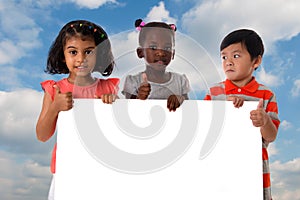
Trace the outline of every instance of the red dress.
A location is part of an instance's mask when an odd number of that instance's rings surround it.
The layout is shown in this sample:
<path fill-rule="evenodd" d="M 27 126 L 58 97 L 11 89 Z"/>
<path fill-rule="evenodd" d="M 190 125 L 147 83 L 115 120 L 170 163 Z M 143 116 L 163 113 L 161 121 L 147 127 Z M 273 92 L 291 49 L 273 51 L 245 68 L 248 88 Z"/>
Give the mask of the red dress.
<path fill-rule="evenodd" d="M 59 88 L 61 93 L 73 92 L 72 93 L 73 98 L 95 98 L 95 96 L 99 97 L 103 94 L 116 94 L 118 93 L 118 89 L 119 79 L 117 78 L 101 79 L 97 79 L 92 85 L 86 86 L 77 86 L 71 83 L 66 79 L 68 78 L 65 78 L 59 81 L 47 80 L 41 83 L 41 85 L 44 91 L 50 94 L 53 100 L 56 93 L 56 89 L 52 86 L 57 85 Z M 52 152 L 51 169 L 51 173 L 55 173 L 56 160 L 56 150 L 57 144 L 55 144 L 55 145 Z"/>

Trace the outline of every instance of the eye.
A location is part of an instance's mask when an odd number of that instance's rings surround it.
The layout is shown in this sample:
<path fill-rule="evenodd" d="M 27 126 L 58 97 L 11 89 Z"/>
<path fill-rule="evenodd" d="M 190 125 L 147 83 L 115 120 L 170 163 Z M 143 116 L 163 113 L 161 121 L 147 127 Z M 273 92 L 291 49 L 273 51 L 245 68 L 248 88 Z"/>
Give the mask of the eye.
<path fill-rule="evenodd" d="M 172 51 L 172 47 L 165 47 L 164 50 L 167 51 L 171 52 Z"/>
<path fill-rule="evenodd" d="M 76 55 L 77 53 L 77 51 L 76 50 L 72 50 L 68 52 L 72 55 Z"/>
<path fill-rule="evenodd" d="M 152 50 L 157 50 L 157 46 L 155 45 L 151 45 L 148 47 Z"/>
<path fill-rule="evenodd" d="M 227 56 L 221 56 L 222 61 L 223 60 L 226 60 L 227 58 Z"/>
<path fill-rule="evenodd" d="M 238 54 L 234 54 L 233 58 L 234 57 L 235 58 L 239 58 L 241 56 Z"/>
<path fill-rule="evenodd" d="M 91 55 L 95 54 L 95 50 L 86 50 L 85 53 L 87 55 Z"/>

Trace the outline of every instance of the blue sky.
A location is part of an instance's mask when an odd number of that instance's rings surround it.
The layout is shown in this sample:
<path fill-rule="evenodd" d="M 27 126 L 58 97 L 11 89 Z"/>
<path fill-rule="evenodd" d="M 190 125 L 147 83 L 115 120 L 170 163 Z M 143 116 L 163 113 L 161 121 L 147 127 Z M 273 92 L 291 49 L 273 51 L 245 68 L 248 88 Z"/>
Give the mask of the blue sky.
<path fill-rule="evenodd" d="M 73 19 L 86 19 L 101 25 L 108 33 L 111 38 L 117 65 L 116 69 L 112 75 L 122 79 L 126 73 L 136 70 L 142 70 L 142 66 L 134 53 L 137 43 L 136 38 L 137 34 L 133 26 L 135 19 L 142 18 L 146 21 L 159 20 L 177 24 L 176 56 L 170 68 L 186 74 L 190 79 L 193 90 L 192 98 L 203 98 L 209 84 L 223 78 L 220 64 L 219 51 L 219 43 L 226 34 L 237 28 L 248 28 L 256 30 L 261 36 L 265 44 L 266 51 L 262 64 L 255 74 L 258 80 L 272 89 L 276 94 L 279 107 L 279 116 L 282 122 L 276 141 L 269 146 L 273 194 L 276 199 L 300 199 L 300 116 L 299 112 L 300 94 L 300 20 L 299 16 L 300 0 L 246 0 L 242 1 L 234 0 L 175 0 L 171 1 L 95 0 L 12 0 L 8 1 L 0 0 L 0 107 L 1 111 L 0 122 L 0 199 L 29 200 L 46 199 L 51 177 L 49 170 L 50 155 L 54 141 L 54 138 L 45 143 L 38 142 L 35 136 L 35 123 L 41 108 L 42 92 L 39 83 L 47 79 L 59 79 L 63 76 L 56 76 L 48 75 L 43 72 L 49 47 L 63 25 Z M 193 70 L 200 71 L 204 77 L 195 74 Z M 220 74 L 208 73 L 215 68 Z M 184 65 L 185 60 L 190 62 L 194 65 Z M 188 45 L 190 41 L 194 45 Z"/>

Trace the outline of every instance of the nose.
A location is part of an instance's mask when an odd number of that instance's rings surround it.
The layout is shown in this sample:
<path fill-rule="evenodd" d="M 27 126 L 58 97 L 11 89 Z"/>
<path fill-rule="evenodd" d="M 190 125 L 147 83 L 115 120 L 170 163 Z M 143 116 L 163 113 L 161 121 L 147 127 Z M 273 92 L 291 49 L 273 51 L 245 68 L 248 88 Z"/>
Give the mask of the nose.
<path fill-rule="evenodd" d="M 76 62 L 80 64 L 84 63 L 86 60 L 86 54 L 82 53 L 78 53 L 76 58 Z"/>
<path fill-rule="evenodd" d="M 228 58 L 225 62 L 226 62 L 225 65 L 228 66 L 232 66 L 233 65 L 233 61 L 232 63 L 231 59 Z"/>
<path fill-rule="evenodd" d="M 166 53 L 165 50 L 164 50 L 160 48 L 161 49 L 157 49 L 155 55 L 157 56 L 161 56 L 159 57 L 165 56 Z"/>

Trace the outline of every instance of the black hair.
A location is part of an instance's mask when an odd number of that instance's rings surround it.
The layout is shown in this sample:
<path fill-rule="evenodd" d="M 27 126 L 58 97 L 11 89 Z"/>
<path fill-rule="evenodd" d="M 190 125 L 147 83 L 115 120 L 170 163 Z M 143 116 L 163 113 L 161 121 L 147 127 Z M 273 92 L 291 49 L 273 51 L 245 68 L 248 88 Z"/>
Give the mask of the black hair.
<path fill-rule="evenodd" d="M 54 42 L 52 44 L 49 50 L 47 61 L 47 66 L 45 72 L 52 74 L 68 74 L 69 72 L 65 62 L 64 51 L 64 47 L 68 39 L 74 36 L 79 36 L 83 39 L 87 39 L 90 38 L 94 40 L 97 47 L 100 43 L 102 48 L 97 48 L 96 59 L 96 64 L 94 70 L 100 72 L 104 76 L 109 76 L 112 72 L 115 64 L 113 55 L 111 49 L 111 45 L 107 34 L 102 27 L 91 22 L 84 20 L 76 20 L 67 23 L 60 31 Z"/>
<path fill-rule="evenodd" d="M 139 40 L 139 44 L 142 45 L 142 44 L 145 40 L 147 30 L 143 28 L 150 27 L 152 27 L 163 28 L 171 30 L 171 31 L 173 38 L 173 43 L 175 43 L 175 32 L 177 29 L 175 25 L 176 24 L 169 24 L 162 22 L 150 22 L 146 24 L 142 25 L 143 21 L 142 19 L 137 19 L 134 24 L 136 28 L 140 28 Z"/>
<path fill-rule="evenodd" d="M 263 42 L 261 38 L 255 31 L 246 29 L 238 29 L 240 30 L 236 30 L 230 33 L 225 37 L 221 43 L 220 47 L 220 51 L 232 44 L 238 43 L 242 43 L 246 48 L 250 55 L 252 60 L 260 56 L 262 57 L 264 53 L 264 47 Z"/>

